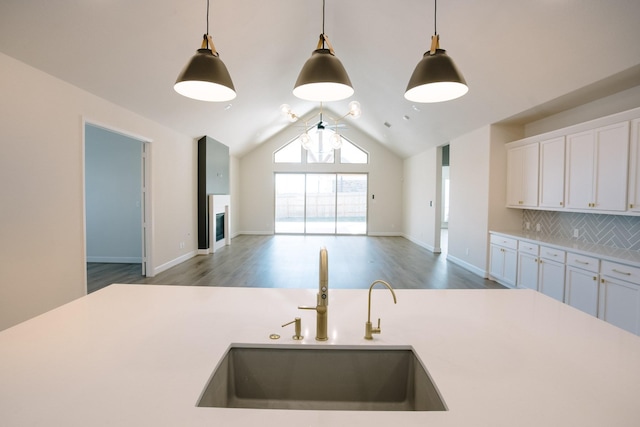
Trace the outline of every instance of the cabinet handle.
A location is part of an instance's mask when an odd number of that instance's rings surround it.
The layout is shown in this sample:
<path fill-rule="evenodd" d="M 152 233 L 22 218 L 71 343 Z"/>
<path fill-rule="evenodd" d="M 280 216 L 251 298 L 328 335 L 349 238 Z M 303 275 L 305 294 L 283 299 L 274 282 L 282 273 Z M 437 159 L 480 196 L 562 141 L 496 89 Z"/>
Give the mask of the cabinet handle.
<path fill-rule="evenodd" d="M 597 281 L 597 277 L 595 275 L 593 278 L 594 281 Z"/>
<path fill-rule="evenodd" d="M 601 279 L 601 283 L 605 284 L 603 283 L 605 283 L 605 279 Z"/>
<path fill-rule="evenodd" d="M 547 252 L 546 254 L 549 256 L 557 257 L 559 255 Z"/>
<path fill-rule="evenodd" d="M 632 204 L 630 204 L 629 207 L 631 209 L 633 209 L 634 205 Z"/>
<path fill-rule="evenodd" d="M 624 275 L 631 276 L 631 273 L 630 272 L 626 272 L 618 270 L 614 268 L 615 269 L 612 269 L 613 272 Z"/>
<path fill-rule="evenodd" d="M 563 206 L 563 202 L 560 202 L 559 205 L 562 206 Z"/>
<path fill-rule="evenodd" d="M 538 261 L 541 265 L 543 262 L 543 260 L 541 259 Z"/>
<path fill-rule="evenodd" d="M 588 265 L 591 263 L 584 261 L 583 261 L 576 259 L 575 262 L 583 265 Z"/>

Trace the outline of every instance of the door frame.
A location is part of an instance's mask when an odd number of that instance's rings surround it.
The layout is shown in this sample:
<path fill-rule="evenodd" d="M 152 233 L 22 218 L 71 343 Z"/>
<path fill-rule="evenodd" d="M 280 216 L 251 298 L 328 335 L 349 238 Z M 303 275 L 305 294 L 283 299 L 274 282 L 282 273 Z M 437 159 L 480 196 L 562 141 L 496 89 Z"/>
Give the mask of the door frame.
<path fill-rule="evenodd" d="M 154 268 L 152 254 L 152 246 L 153 236 L 151 227 L 153 214 L 152 208 L 151 183 L 151 167 L 152 139 L 119 129 L 113 127 L 88 118 L 82 117 L 81 123 L 82 127 L 82 186 L 83 230 L 83 260 L 85 265 L 87 262 L 87 233 L 86 228 L 87 224 L 86 211 L 86 163 L 85 159 L 86 151 L 86 126 L 89 125 L 95 127 L 136 140 L 141 142 L 141 184 L 141 221 L 142 231 L 141 235 L 142 243 L 142 275 L 148 277 L 154 277 Z M 87 277 L 85 271 L 85 291 L 87 286 Z"/>

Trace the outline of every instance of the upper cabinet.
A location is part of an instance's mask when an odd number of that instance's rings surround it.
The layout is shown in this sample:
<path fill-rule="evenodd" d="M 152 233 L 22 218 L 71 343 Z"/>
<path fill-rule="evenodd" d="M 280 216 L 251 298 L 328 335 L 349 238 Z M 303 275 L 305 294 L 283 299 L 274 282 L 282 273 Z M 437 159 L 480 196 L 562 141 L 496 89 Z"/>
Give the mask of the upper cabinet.
<path fill-rule="evenodd" d="M 566 183 L 565 191 L 566 199 L 565 207 L 569 209 L 592 209 L 602 211 L 625 211 L 627 207 L 627 176 L 629 145 L 629 121 L 567 136 L 566 159 L 566 167 L 565 171 Z"/>
<path fill-rule="evenodd" d="M 640 214 L 640 108 L 583 123 L 534 137 L 530 137 L 507 144 L 507 164 L 506 203 L 508 207 L 565 211 L 634 215 Z"/>
<path fill-rule="evenodd" d="M 507 205 L 517 207 L 534 207 L 538 205 L 538 165 L 539 161 L 538 144 L 531 144 L 509 149 L 507 153 Z"/>
<path fill-rule="evenodd" d="M 558 209 L 564 207 L 564 183 L 565 149 L 565 138 L 564 136 L 540 142 L 540 174 L 539 197 L 539 206 L 544 207 Z"/>
<path fill-rule="evenodd" d="M 640 119 L 636 119 L 631 122 L 630 154 L 629 169 L 629 195 L 628 193 L 629 210 L 635 212 L 640 212 Z"/>

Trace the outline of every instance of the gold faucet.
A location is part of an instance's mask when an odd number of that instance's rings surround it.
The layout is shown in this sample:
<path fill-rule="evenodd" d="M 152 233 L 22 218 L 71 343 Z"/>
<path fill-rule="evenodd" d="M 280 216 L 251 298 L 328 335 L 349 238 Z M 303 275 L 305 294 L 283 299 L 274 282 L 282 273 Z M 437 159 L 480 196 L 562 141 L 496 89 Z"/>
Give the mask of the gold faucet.
<path fill-rule="evenodd" d="M 328 316 L 328 253 L 326 247 L 321 247 L 319 255 L 319 290 L 317 296 L 317 304 L 315 307 L 299 306 L 299 309 L 315 310 L 317 314 L 316 340 L 320 341 L 324 341 L 328 340 L 327 330 Z"/>
<path fill-rule="evenodd" d="M 386 282 L 382 280 L 375 280 L 371 285 L 369 290 L 368 303 L 368 316 L 367 321 L 365 327 L 365 339 L 372 340 L 373 338 L 372 334 L 378 334 L 381 332 L 380 325 L 380 318 L 378 318 L 378 326 L 374 329 L 370 320 L 371 308 L 371 292 L 374 285 L 380 283 L 386 286 L 391 292 L 395 303 L 397 304 L 396 296 L 391 286 Z"/>

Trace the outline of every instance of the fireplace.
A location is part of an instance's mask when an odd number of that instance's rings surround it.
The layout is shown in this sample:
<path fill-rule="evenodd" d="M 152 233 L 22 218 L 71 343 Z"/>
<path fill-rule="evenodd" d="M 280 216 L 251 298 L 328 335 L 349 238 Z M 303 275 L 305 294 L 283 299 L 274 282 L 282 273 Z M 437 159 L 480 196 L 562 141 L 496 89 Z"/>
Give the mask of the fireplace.
<path fill-rule="evenodd" d="M 225 214 L 223 211 L 222 213 L 218 213 L 216 214 L 215 241 L 217 242 L 225 238 Z"/>

